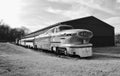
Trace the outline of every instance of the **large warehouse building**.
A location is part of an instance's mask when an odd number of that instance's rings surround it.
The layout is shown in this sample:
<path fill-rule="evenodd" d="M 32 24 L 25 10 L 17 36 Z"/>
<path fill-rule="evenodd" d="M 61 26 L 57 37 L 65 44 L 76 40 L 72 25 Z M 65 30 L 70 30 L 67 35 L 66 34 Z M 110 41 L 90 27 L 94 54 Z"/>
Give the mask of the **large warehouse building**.
<path fill-rule="evenodd" d="M 86 17 L 78 19 L 71 20 L 63 22 L 58 23 L 54 25 L 52 25 L 43 29 L 39 30 L 27 35 L 26 37 L 33 36 L 37 35 L 44 32 L 43 30 L 46 30 L 52 27 L 57 26 L 60 24 L 64 24 L 73 26 L 75 29 L 87 29 L 93 32 L 94 35 L 90 42 L 94 45 L 93 46 L 97 47 L 110 46 L 114 46 L 115 45 L 114 38 L 114 27 L 100 20 L 95 17 L 91 16 L 87 17 Z"/>

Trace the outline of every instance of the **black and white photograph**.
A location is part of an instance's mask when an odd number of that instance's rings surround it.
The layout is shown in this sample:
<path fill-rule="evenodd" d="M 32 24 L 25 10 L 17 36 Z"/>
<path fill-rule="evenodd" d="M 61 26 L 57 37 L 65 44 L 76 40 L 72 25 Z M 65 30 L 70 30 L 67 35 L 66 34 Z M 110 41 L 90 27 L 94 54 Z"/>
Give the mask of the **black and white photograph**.
<path fill-rule="evenodd" d="M 0 76 L 120 76 L 120 0 L 0 0 Z"/>

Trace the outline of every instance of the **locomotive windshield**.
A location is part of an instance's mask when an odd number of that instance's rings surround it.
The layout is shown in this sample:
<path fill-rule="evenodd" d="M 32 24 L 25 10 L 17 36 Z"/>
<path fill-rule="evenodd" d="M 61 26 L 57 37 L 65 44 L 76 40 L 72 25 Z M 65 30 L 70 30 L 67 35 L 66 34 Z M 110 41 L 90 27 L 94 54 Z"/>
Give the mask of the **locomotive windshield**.
<path fill-rule="evenodd" d="M 60 31 L 62 31 L 72 29 L 74 28 L 71 26 L 61 26 L 59 27 Z"/>

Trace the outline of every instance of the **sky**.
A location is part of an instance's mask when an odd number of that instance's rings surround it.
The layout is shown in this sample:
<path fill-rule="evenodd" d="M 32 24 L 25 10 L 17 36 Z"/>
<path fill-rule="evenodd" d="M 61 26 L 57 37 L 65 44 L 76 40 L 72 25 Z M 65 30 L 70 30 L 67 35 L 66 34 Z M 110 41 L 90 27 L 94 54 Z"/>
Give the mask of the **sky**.
<path fill-rule="evenodd" d="M 73 19 L 80 18 L 88 16 L 92 16 L 91 15 L 96 17 L 115 27 L 115 33 L 120 33 L 120 0 L 0 0 L 0 21 L 5 23 L 15 28 L 16 27 L 24 27 L 28 28 L 32 32 L 56 23 Z"/>

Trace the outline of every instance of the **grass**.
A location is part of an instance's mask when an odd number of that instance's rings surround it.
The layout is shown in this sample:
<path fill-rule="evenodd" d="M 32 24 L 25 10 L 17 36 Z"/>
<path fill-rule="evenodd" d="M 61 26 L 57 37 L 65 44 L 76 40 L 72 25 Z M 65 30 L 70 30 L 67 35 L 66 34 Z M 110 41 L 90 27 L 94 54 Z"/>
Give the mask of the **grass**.
<path fill-rule="evenodd" d="M 66 58 L 62 58 L 55 55 L 50 55 L 47 53 L 40 52 L 28 49 L 26 49 L 22 47 L 7 43 L 3 43 L 5 44 L 0 44 L 1 47 L 0 48 L 1 55 L 0 56 L 0 76 L 120 76 L 120 59 L 118 58 L 109 57 L 101 55 L 96 54 L 95 56 L 94 54 L 94 58 L 87 59 L 83 59 L 69 58 L 71 57 Z M 120 47 L 105 47 L 103 48 L 93 48 L 94 53 L 113 53 L 118 54 L 120 50 Z M 8 55 L 5 55 L 6 54 Z"/>

